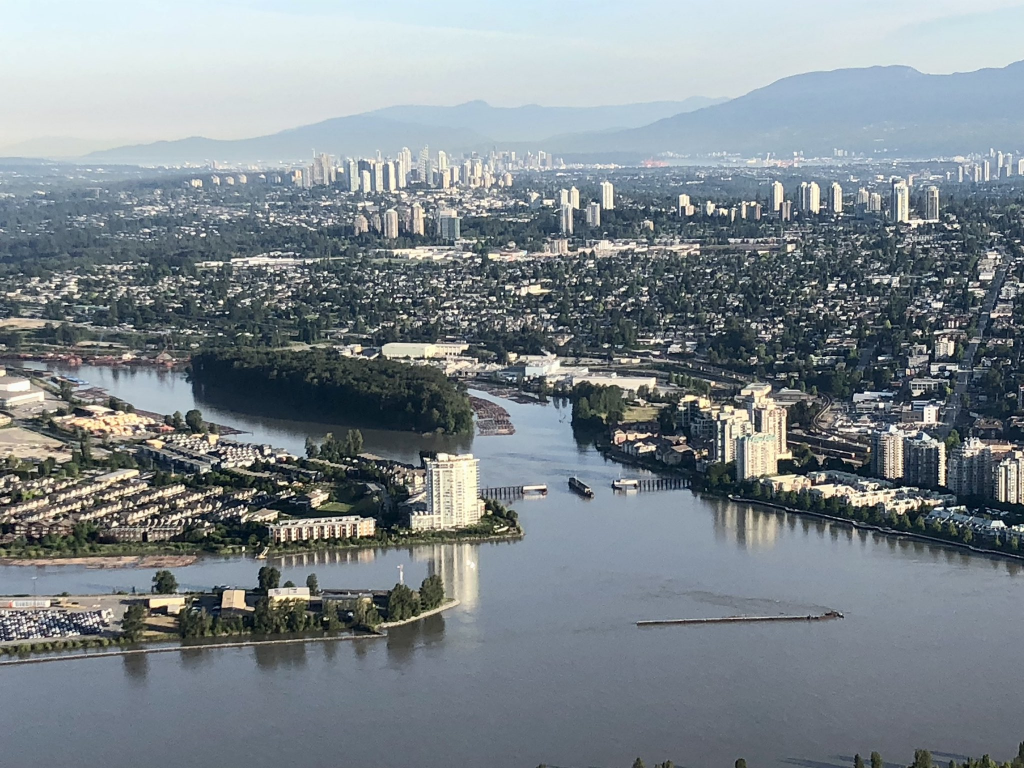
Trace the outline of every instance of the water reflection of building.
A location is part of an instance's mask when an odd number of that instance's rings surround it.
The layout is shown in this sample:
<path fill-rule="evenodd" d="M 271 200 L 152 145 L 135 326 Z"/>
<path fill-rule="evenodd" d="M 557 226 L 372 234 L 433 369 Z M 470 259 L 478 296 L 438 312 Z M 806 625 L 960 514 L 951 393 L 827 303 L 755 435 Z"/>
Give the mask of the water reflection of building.
<path fill-rule="evenodd" d="M 773 546 L 778 536 L 781 523 L 780 515 L 764 512 L 745 504 L 725 503 L 715 505 L 714 522 L 716 537 L 720 539 L 734 539 L 743 549 L 769 548 Z"/>
<path fill-rule="evenodd" d="M 447 543 L 427 546 L 417 546 L 412 551 L 412 560 L 420 562 L 426 561 L 428 565 L 428 574 L 440 576 L 444 584 L 446 596 L 457 598 L 464 607 L 474 608 L 477 604 L 479 597 L 479 583 L 478 560 L 479 546 L 468 543 Z"/>
<path fill-rule="evenodd" d="M 370 563 L 375 559 L 376 552 L 374 548 L 365 547 L 353 549 L 332 549 L 280 555 L 273 558 L 273 566 L 281 568 L 297 568 L 310 566 Z"/>

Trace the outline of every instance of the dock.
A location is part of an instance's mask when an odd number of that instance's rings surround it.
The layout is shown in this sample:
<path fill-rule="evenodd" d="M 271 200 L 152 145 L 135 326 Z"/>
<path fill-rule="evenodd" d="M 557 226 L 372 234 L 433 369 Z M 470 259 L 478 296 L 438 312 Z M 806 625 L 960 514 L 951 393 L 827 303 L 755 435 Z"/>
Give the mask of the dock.
<path fill-rule="evenodd" d="M 689 488 L 688 478 L 678 477 L 654 477 L 652 478 L 622 479 L 612 482 L 613 489 L 623 491 L 647 491 L 677 490 Z"/>
<path fill-rule="evenodd" d="M 711 624 L 728 623 L 779 622 L 819 621 L 845 618 L 843 614 L 837 611 L 829 611 L 821 614 L 803 615 L 750 616 L 739 616 L 707 618 L 649 620 L 643 620 L 635 622 L 638 627 L 651 626 Z"/>
<path fill-rule="evenodd" d="M 482 488 L 479 491 L 479 497 L 483 499 L 491 499 L 495 500 L 539 497 L 543 497 L 547 495 L 548 489 L 545 484 L 535 484 L 533 485 L 507 486 Z"/>

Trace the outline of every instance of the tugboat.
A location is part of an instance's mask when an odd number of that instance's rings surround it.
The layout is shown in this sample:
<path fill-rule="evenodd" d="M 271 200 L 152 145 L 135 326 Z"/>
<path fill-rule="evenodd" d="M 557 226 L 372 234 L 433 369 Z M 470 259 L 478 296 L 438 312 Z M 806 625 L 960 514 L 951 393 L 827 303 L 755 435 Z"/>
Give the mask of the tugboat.
<path fill-rule="evenodd" d="M 594 493 L 592 489 L 576 477 L 571 477 L 568 482 L 569 487 L 572 491 L 585 498 L 589 499 L 594 497 Z"/>

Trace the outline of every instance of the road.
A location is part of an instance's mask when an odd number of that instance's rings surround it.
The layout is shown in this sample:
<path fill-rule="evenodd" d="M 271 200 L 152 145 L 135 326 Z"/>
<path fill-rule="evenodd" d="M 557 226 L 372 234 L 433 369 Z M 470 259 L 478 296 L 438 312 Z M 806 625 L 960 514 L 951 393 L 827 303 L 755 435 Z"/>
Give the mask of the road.
<path fill-rule="evenodd" d="M 956 424 L 962 410 L 963 396 L 966 392 L 973 375 L 975 356 L 983 339 L 993 310 L 1007 273 L 1007 266 L 997 270 L 979 314 L 976 334 L 970 341 L 958 369 L 955 387 L 947 402 L 939 434 L 943 438 L 948 436 Z"/>

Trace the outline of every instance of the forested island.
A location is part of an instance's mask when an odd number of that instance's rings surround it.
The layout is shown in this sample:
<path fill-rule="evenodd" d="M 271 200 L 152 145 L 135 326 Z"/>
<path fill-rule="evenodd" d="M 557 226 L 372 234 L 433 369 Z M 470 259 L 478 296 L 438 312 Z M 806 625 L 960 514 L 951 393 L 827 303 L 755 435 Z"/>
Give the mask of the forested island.
<path fill-rule="evenodd" d="M 191 372 L 194 380 L 204 385 L 228 387 L 251 396 L 268 398 L 318 418 L 335 418 L 365 423 L 388 429 L 455 434 L 472 433 L 473 417 L 468 395 L 439 370 L 380 359 L 360 360 L 344 357 L 322 350 L 295 352 L 260 349 L 203 350 L 192 357 Z"/>

